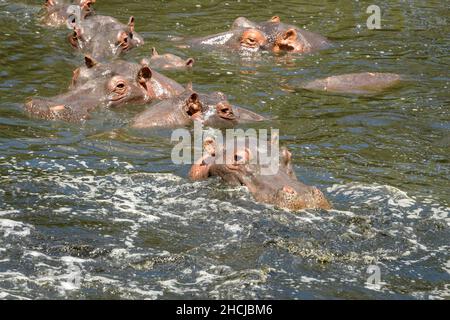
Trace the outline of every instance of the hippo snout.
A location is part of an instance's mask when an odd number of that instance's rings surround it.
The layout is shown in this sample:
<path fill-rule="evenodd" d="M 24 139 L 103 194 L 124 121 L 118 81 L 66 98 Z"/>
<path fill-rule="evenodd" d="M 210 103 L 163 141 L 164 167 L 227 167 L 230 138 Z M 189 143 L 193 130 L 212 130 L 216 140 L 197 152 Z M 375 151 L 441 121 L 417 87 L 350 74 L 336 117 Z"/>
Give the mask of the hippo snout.
<path fill-rule="evenodd" d="M 74 121 L 77 115 L 74 112 L 73 108 L 65 104 L 54 101 L 43 99 L 32 99 L 25 103 L 25 110 L 32 116 L 48 120 L 57 120 Z M 80 114 L 77 118 L 83 118 Z"/>
<path fill-rule="evenodd" d="M 49 119 L 55 118 L 56 114 L 66 111 L 65 105 L 51 102 L 43 99 L 32 99 L 25 103 L 25 107 L 26 111 L 33 115 L 44 118 Z"/>

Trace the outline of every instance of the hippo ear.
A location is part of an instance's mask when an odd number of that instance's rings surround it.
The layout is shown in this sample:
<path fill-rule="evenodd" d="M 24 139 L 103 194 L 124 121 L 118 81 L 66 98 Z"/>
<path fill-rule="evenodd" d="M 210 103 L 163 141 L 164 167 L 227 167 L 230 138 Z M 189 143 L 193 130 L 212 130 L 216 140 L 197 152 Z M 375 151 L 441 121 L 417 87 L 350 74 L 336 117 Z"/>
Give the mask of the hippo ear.
<path fill-rule="evenodd" d="M 97 1 L 95 0 L 81 0 L 80 3 L 80 7 L 83 9 L 89 9 L 91 6 L 93 4 Z"/>
<path fill-rule="evenodd" d="M 88 69 L 92 68 L 99 63 L 94 59 L 91 57 L 87 55 L 84 58 L 85 64 Z"/>
<path fill-rule="evenodd" d="M 193 67 L 193 65 L 195 61 L 193 58 L 188 58 L 186 61 L 186 66 L 189 67 Z"/>
<path fill-rule="evenodd" d="M 148 96 L 150 97 L 154 97 L 156 96 L 151 83 L 152 74 L 152 70 L 147 66 L 142 66 L 138 73 L 137 77 L 137 81 L 146 91 Z"/>
<path fill-rule="evenodd" d="M 297 31 L 295 29 L 291 28 L 284 33 L 283 38 L 285 40 L 295 41 L 297 38 Z"/>
<path fill-rule="evenodd" d="M 69 35 L 68 39 L 73 48 L 79 48 L 79 44 L 78 41 L 82 39 L 82 32 L 80 28 L 74 27 L 73 31 L 74 32 Z"/>
<path fill-rule="evenodd" d="M 46 0 L 44 4 L 45 7 L 48 8 L 55 6 L 56 4 L 54 0 Z"/>
<path fill-rule="evenodd" d="M 152 72 L 149 66 L 144 66 L 139 70 L 138 75 L 138 80 L 139 82 L 144 81 L 146 82 L 152 78 Z"/>
<path fill-rule="evenodd" d="M 189 96 L 188 102 L 191 103 L 197 104 L 200 103 L 200 99 L 198 94 L 194 92 Z"/>
<path fill-rule="evenodd" d="M 200 103 L 200 98 L 198 94 L 194 92 L 189 96 L 189 97 L 186 102 L 185 106 L 185 110 L 188 116 L 195 120 L 201 116 L 203 107 L 201 101 Z"/>
<path fill-rule="evenodd" d="M 134 16 L 132 16 L 129 18 L 128 25 L 129 29 L 132 34 L 134 32 L 135 24 L 135 20 Z"/>
<path fill-rule="evenodd" d="M 152 56 L 154 57 L 159 56 L 159 54 L 154 46 L 153 48 L 152 46 Z"/>
<path fill-rule="evenodd" d="M 280 23 L 281 21 L 280 17 L 278 16 L 273 16 L 269 21 L 269 22 L 276 23 Z"/>

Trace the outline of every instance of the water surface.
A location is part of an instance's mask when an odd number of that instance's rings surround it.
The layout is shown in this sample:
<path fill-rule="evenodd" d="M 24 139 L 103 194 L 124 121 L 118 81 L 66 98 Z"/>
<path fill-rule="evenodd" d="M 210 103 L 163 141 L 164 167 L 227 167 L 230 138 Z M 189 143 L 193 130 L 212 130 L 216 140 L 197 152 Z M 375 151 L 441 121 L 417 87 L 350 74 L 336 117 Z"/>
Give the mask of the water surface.
<path fill-rule="evenodd" d="M 192 81 L 198 91 L 223 90 L 232 102 L 275 119 L 257 127 L 280 128 L 281 142 L 292 150 L 297 175 L 306 183 L 319 186 L 335 207 L 329 212 L 307 211 L 295 214 L 254 202 L 245 188 L 229 188 L 214 180 L 192 183 L 186 178 L 189 166 L 175 166 L 170 160 L 171 145 L 168 133 L 131 131 L 126 124 L 141 108 L 96 112 L 92 119 L 80 125 L 31 119 L 22 111 L 22 103 L 31 96 L 51 96 L 66 91 L 73 69 L 82 64 L 82 57 L 72 52 L 65 39 L 68 31 L 44 28 L 37 19 L 40 1 L 0 1 L 0 187 L 0 299 L 111 298 L 132 299 L 211 298 L 280 298 L 284 299 L 349 298 L 449 299 L 450 295 L 450 191 L 449 49 L 448 4 L 444 1 L 376 1 L 382 11 L 382 31 L 368 31 L 365 24 L 369 2 L 331 1 L 194 1 L 97 1 L 97 13 L 115 16 L 125 22 L 131 14 L 136 17 L 136 30 L 145 37 L 146 45 L 125 57 L 133 62 L 147 55 L 154 45 L 161 51 L 197 59 L 194 71 L 165 73 L 181 83 Z M 328 36 L 336 45 L 331 49 L 307 56 L 274 56 L 266 54 L 254 59 L 229 54 L 178 49 L 171 38 L 201 36 L 226 30 L 238 15 L 261 21 L 277 14 L 285 21 Z M 347 96 L 287 89 L 287 84 L 338 74 L 365 71 L 395 72 L 407 79 L 401 86 L 375 96 Z M 367 269 L 371 264 L 380 266 L 382 286 L 367 286 Z"/>

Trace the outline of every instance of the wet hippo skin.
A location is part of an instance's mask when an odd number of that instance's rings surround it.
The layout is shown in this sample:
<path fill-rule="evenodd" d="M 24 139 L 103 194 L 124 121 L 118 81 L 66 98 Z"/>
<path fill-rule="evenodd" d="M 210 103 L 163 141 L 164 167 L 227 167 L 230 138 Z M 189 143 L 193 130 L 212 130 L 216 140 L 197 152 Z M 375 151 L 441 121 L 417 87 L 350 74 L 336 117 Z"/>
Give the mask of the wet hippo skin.
<path fill-rule="evenodd" d="M 135 30 L 135 18 L 131 17 L 126 25 L 120 22 L 116 19 L 108 16 L 102 16 L 96 15 L 73 25 L 73 32 L 69 34 L 68 39 L 69 43 L 74 49 L 92 57 L 97 60 L 107 60 L 121 55 L 131 50 L 144 44 L 144 40 Z"/>
<path fill-rule="evenodd" d="M 395 86 L 401 82 L 401 76 L 397 74 L 391 73 L 363 72 L 365 73 L 353 73 L 327 77 L 328 78 L 319 79 L 300 84 L 299 87 L 303 89 L 317 91 L 323 91 L 337 93 L 360 94 L 368 94 L 377 93 Z"/>
<path fill-rule="evenodd" d="M 182 58 L 173 54 L 168 53 L 164 54 L 159 54 L 157 50 L 153 46 L 151 56 L 149 59 L 143 59 L 142 62 L 148 65 L 152 68 L 159 70 L 180 70 L 191 69 L 195 62 L 193 58 L 182 59 Z"/>
<path fill-rule="evenodd" d="M 43 7 L 43 14 L 41 20 L 46 26 L 55 27 L 59 27 L 66 26 L 69 15 L 68 10 L 70 6 L 78 6 L 81 14 L 80 18 L 83 19 L 94 14 L 92 6 L 97 0 L 77 0 L 73 1 L 65 0 L 45 0 Z"/>
<path fill-rule="evenodd" d="M 99 64 L 86 57 L 87 66 L 75 70 L 71 86 L 68 92 L 51 98 L 33 98 L 25 104 L 26 111 L 33 116 L 50 120 L 61 120 L 75 122 L 89 118 L 90 112 L 98 108 L 118 108 L 129 104 L 138 105 L 146 104 L 158 99 L 165 99 L 184 91 L 182 86 L 158 73 L 151 70 L 148 66 L 122 61 L 115 61 L 108 64 Z"/>
<path fill-rule="evenodd" d="M 235 20 L 230 30 L 222 33 L 204 37 L 192 39 L 188 41 L 188 45 L 195 48 L 220 48 L 247 52 L 270 51 L 277 53 L 281 52 L 302 53 L 308 53 L 330 47 L 331 43 L 323 36 L 301 29 L 295 26 L 282 23 L 279 17 L 275 16 L 268 21 L 259 23 L 251 21 L 244 17 L 240 17 Z"/>
<path fill-rule="evenodd" d="M 137 115 L 132 122 L 131 127 L 139 129 L 157 128 L 159 127 L 172 128 L 192 125 L 194 121 L 198 121 L 207 126 L 222 128 L 231 127 L 241 123 L 256 121 L 263 121 L 265 118 L 253 112 L 243 108 L 239 108 L 231 105 L 224 94 L 220 92 L 214 92 L 209 94 L 197 93 L 189 85 L 184 92 L 177 96 L 169 99 L 164 100 L 152 106 L 147 110 Z"/>
<path fill-rule="evenodd" d="M 207 138 L 204 143 L 204 148 L 207 154 L 197 161 L 191 168 L 189 175 L 192 180 L 202 180 L 216 176 L 221 178 L 225 183 L 236 186 L 241 185 L 246 186 L 256 201 L 263 203 L 274 205 L 281 208 L 296 211 L 304 209 L 331 209 L 331 205 L 320 190 L 315 187 L 305 185 L 297 179 L 292 166 L 292 155 L 285 147 L 280 150 L 279 166 L 278 171 L 265 175 L 261 174 L 261 165 L 258 163 L 253 163 L 250 161 L 256 157 L 256 152 L 252 151 L 247 145 L 242 144 L 240 149 L 233 144 L 224 146 L 217 145 L 215 140 L 211 138 Z"/>

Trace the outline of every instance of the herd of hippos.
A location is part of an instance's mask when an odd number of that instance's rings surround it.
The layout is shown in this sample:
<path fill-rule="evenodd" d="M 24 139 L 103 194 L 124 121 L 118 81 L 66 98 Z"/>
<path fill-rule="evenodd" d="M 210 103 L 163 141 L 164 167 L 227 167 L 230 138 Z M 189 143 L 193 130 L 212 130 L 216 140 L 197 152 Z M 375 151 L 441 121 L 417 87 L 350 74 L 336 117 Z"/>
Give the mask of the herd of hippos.
<path fill-rule="evenodd" d="M 45 119 L 78 122 L 88 119 L 90 112 L 103 108 L 116 108 L 129 104 L 151 106 L 132 120 L 130 126 L 134 128 L 172 128 L 190 126 L 196 121 L 205 126 L 219 128 L 232 127 L 238 124 L 266 120 L 265 118 L 249 110 L 231 105 L 222 92 L 200 93 L 193 90 L 192 85 L 184 86 L 154 70 L 182 69 L 194 67 L 194 58 L 184 59 L 171 54 L 160 55 L 154 48 L 151 57 L 135 63 L 119 59 L 131 49 L 143 45 L 144 40 L 135 30 L 135 20 L 132 16 L 126 25 L 111 16 L 96 15 L 92 7 L 96 0 L 45 0 L 42 21 L 46 26 L 53 27 L 69 26 L 73 29 L 68 37 L 69 45 L 84 55 L 85 65 L 74 71 L 68 92 L 51 98 L 33 98 L 24 104 L 26 111 L 32 116 Z M 240 150 L 224 150 L 229 146 L 219 145 L 211 138 L 204 141 L 205 156 L 195 162 L 190 171 L 190 179 L 202 180 L 212 176 L 220 176 L 226 183 L 246 186 L 256 201 L 295 211 L 305 209 L 330 209 L 331 205 L 319 189 L 304 184 L 298 180 L 293 170 L 291 153 L 285 148 L 280 149 L 280 162 L 278 172 L 268 177 L 261 174 L 257 164 L 250 161 L 252 154 L 247 148 Z M 277 53 L 304 54 L 327 48 L 332 45 L 325 37 L 281 22 L 276 15 L 267 22 L 257 23 L 242 17 L 236 19 L 230 30 L 219 34 L 184 41 L 183 47 L 217 49 L 245 53 L 264 51 Z M 333 76 L 303 84 L 304 89 L 346 93 L 368 93 L 377 92 L 396 85 L 401 79 L 398 74 L 365 72 Z M 232 161 L 215 161 L 219 150 Z M 75 17 L 72 10 L 75 6 L 81 15 Z"/>

